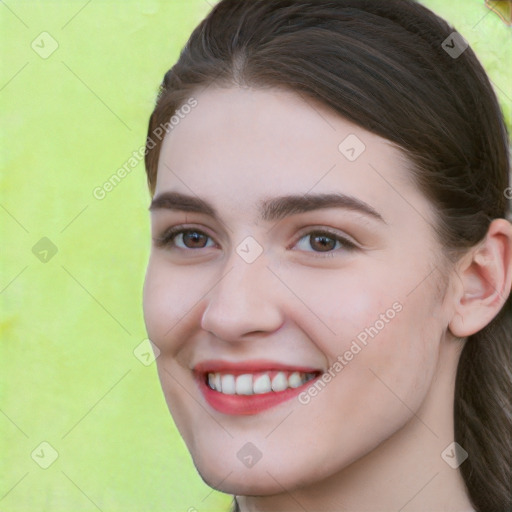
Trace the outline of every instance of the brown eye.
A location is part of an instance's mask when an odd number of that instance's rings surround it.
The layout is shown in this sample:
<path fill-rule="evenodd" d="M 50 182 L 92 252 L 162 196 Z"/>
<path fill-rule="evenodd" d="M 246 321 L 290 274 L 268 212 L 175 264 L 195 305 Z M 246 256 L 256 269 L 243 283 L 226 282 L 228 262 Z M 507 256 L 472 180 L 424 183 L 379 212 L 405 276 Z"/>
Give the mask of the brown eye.
<path fill-rule="evenodd" d="M 310 245 L 315 251 L 322 252 L 330 251 L 336 248 L 337 241 L 333 237 L 322 234 L 309 235 L 309 241 Z"/>
<path fill-rule="evenodd" d="M 319 231 L 311 232 L 303 236 L 297 243 L 295 247 L 300 250 L 307 252 L 328 253 L 338 251 L 341 249 L 348 251 L 353 250 L 357 248 L 356 244 L 341 236 L 327 232 Z"/>
<path fill-rule="evenodd" d="M 177 227 L 178 228 L 173 228 L 166 232 L 162 237 L 154 239 L 158 247 L 165 247 L 171 249 L 176 249 L 174 248 L 185 250 L 198 249 L 202 249 L 215 246 L 213 239 L 209 236 L 201 231 L 193 229 L 185 229 Z"/>
<path fill-rule="evenodd" d="M 203 233 L 196 231 L 185 231 L 175 237 L 175 244 L 181 236 L 181 241 L 183 245 L 187 248 L 192 249 L 198 249 L 206 247 L 208 243 L 209 237 Z"/>

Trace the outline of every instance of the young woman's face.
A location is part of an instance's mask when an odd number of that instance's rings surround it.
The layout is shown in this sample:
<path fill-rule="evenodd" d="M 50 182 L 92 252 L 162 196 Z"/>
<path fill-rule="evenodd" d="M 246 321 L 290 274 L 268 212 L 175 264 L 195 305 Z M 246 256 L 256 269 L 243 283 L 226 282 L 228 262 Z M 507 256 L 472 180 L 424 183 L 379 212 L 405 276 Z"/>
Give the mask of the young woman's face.
<path fill-rule="evenodd" d="M 328 478 L 377 447 L 415 419 L 432 384 L 448 322 L 438 264 L 440 249 L 433 233 L 433 215 L 428 202 L 412 183 L 405 159 L 389 142 L 352 124 L 314 102 L 284 91 L 231 88 L 210 88 L 196 96 L 197 104 L 168 134 L 162 148 L 151 215 L 153 242 L 144 291 L 144 309 L 149 337 L 161 352 L 156 362 L 167 404 L 202 476 L 212 486 L 236 494 L 272 494 Z"/>

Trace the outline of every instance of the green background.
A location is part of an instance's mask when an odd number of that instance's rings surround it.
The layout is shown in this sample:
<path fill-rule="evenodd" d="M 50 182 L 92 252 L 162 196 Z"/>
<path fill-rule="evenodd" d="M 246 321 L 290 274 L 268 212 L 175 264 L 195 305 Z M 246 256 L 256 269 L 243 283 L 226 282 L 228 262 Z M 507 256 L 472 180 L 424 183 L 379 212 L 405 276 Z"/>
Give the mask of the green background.
<path fill-rule="evenodd" d="M 172 65 L 192 29 L 211 8 L 205 0 L 91 1 L 8 1 L 0 3 L 0 16 L 3 57 L 0 71 L 1 133 L 0 230 L 2 251 L 0 273 L 1 336 L 0 371 L 0 510 L 5 511 L 226 511 L 230 498 L 210 490 L 198 476 L 168 412 L 158 382 L 155 366 L 146 356 L 145 335 L 141 304 L 143 278 L 149 250 L 148 195 L 142 161 L 100 201 L 92 195 L 142 146 L 157 89 L 165 71 Z M 429 0 L 425 3 L 456 25 L 484 62 L 498 92 L 510 126 L 512 114 L 510 72 L 504 62 L 512 62 L 511 30 L 479 1 Z M 59 456 L 52 462 L 53 449 Z"/>

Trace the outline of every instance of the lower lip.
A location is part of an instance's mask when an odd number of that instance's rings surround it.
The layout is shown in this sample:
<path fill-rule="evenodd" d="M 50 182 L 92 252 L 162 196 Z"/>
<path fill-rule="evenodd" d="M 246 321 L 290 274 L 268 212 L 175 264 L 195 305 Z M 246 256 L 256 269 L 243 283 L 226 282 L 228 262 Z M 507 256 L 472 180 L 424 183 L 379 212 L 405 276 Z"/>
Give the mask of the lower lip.
<path fill-rule="evenodd" d="M 208 403 L 212 408 L 222 413 L 232 415 L 255 415 L 278 405 L 295 397 L 315 382 L 316 378 L 296 388 L 289 388 L 283 391 L 251 395 L 230 395 L 221 393 L 210 388 L 206 383 L 203 375 L 197 377 L 200 390 Z"/>

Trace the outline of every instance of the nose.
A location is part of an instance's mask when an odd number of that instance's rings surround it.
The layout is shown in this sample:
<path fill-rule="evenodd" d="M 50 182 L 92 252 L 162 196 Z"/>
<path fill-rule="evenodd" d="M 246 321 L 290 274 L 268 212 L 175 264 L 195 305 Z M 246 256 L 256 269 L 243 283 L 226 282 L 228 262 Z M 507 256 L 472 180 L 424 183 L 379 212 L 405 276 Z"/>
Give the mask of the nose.
<path fill-rule="evenodd" d="M 284 316 L 276 291 L 275 278 L 266 266 L 265 262 L 261 259 L 249 265 L 243 261 L 231 261 L 232 265 L 226 265 L 227 270 L 207 296 L 207 303 L 201 319 L 201 327 L 221 339 L 228 341 L 236 341 L 253 334 L 262 334 L 274 332 L 283 324 Z"/>

